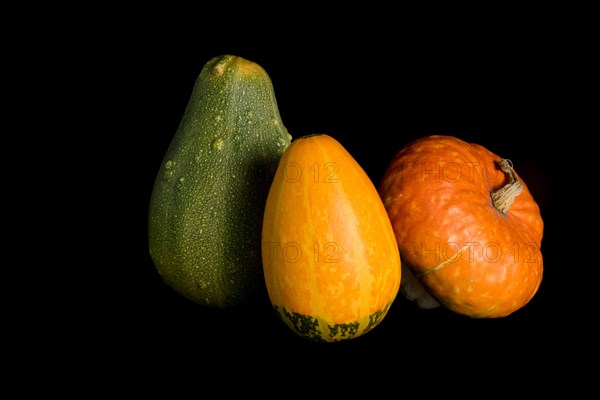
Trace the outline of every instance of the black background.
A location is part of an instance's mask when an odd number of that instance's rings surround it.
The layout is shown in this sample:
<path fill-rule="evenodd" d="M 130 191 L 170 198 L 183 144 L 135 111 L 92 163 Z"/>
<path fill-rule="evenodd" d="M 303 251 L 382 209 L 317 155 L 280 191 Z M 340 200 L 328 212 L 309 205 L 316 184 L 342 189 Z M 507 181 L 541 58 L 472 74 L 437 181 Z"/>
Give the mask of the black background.
<path fill-rule="evenodd" d="M 419 24 L 407 24 L 409 17 L 394 25 L 374 23 L 376 28 L 339 30 L 323 20 L 314 21 L 304 30 L 278 44 L 276 38 L 292 29 L 282 21 L 262 30 L 234 30 L 227 22 L 213 27 L 169 25 L 148 21 L 129 31 L 126 20 L 97 28 L 105 33 L 118 28 L 117 35 L 89 37 L 73 68 L 83 86 L 75 89 L 74 99 L 93 135 L 80 143 L 91 154 L 101 149 L 91 168 L 98 179 L 84 196 L 101 205 L 103 212 L 91 213 L 94 223 L 107 229 L 83 245 L 86 285 L 73 285 L 76 295 L 67 297 L 68 306 L 83 305 L 85 311 L 74 311 L 78 326 L 68 332 L 66 340 L 78 341 L 82 356 L 111 360 L 113 367 L 134 364 L 167 369 L 185 362 L 243 373 L 264 360 L 273 374 L 315 362 L 323 367 L 372 369 L 382 365 L 411 370 L 422 376 L 455 373 L 467 379 L 502 375 L 504 380 L 523 383 L 531 370 L 561 371 L 577 353 L 571 338 L 563 334 L 577 324 L 560 294 L 563 283 L 559 270 L 556 187 L 559 179 L 550 169 L 560 144 L 549 137 L 563 122 L 555 109 L 560 88 L 555 61 L 563 55 L 556 45 L 557 34 L 544 25 L 529 29 L 531 17 L 488 25 L 489 20 L 458 22 L 425 19 Z M 187 301 L 162 282 L 148 253 L 147 222 L 150 196 L 158 168 L 181 119 L 197 75 L 208 59 L 221 54 L 237 55 L 259 63 L 271 76 L 283 122 L 293 137 L 314 133 L 327 133 L 343 144 L 377 185 L 391 157 L 408 141 L 430 134 L 446 134 L 483 145 L 500 156 L 511 159 L 540 206 L 546 229 L 541 250 L 544 260 L 544 277 L 538 293 L 524 308 L 502 319 L 474 320 L 443 309 L 420 310 L 399 295 L 381 325 L 362 337 L 339 343 L 312 343 L 292 333 L 273 313 L 266 297 L 233 309 L 208 309 Z M 81 93 L 103 101 L 79 102 Z M 459 360 L 463 369 L 454 371 Z"/>

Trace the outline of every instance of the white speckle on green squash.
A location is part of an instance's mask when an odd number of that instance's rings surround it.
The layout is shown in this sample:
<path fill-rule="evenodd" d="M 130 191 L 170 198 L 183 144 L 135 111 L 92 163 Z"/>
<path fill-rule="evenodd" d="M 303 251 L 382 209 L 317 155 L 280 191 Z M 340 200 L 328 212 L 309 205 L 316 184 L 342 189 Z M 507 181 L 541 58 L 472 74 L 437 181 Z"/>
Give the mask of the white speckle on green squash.
<path fill-rule="evenodd" d="M 217 138 L 212 144 L 212 148 L 217 150 L 221 150 L 223 147 L 224 142 L 223 141 L 221 138 Z"/>

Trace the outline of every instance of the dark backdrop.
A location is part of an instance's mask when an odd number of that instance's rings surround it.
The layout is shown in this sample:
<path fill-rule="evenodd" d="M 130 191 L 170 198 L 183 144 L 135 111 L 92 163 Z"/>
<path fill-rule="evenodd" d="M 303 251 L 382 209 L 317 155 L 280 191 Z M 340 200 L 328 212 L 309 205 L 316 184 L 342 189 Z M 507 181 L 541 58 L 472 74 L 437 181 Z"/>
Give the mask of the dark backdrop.
<path fill-rule="evenodd" d="M 548 133 L 561 122 L 554 107 L 557 84 L 552 84 L 552 61 L 557 57 L 550 42 L 533 34 L 512 36 L 500 27 L 481 33 L 486 24 L 470 28 L 450 27 L 430 35 L 416 29 L 381 29 L 373 36 L 337 34 L 334 28 L 321 37 L 315 29 L 311 35 L 276 44 L 272 38 L 285 29 L 285 23 L 262 35 L 232 34 L 227 40 L 213 30 L 182 31 L 166 29 L 134 31 L 118 40 L 93 39 L 100 52 L 85 59 L 85 65 L 93 66 L 94 90 L 107 96 L 102 108 L 93 112 L 100 132 L 95 141 L 108 145 L 102 168 L 117 175 L 101 174 L 96 198 L 115 207 L 108 217 L 98 214 L 98 224 L 108 224 L 110 233 L 94 244 L 94 289 L 82 291 L 80 301 L 90 305 L 84 316 L 84 331 L 95 334 L 89 345 L 115 360 L 167 360 L 163 366 L 187 360 L 217 366 L 234 365 L 253 368 L 254 360 L 263 360 L 275 370 L 291 368 L 303 360 L 318 360 L 317 364 L 366 368 L 370 365 L 407 365 L 419 371 L 453 369 L 457 359 L 469 365 L 467 374 L 483 374 L 509 362 L 514 380 L 522 379 L 534 367 L 554 367 L 554 359 L 573 354 L 562 345 L 559 331 L 572 320 L 558 293 L 562 285 L 560 274 L 555 193 L 557 178 L 552 171 L 554 154 L 546 149 L 553 142 Z M 283 122 L 293 137 L 314 133 L 327 133 L 340 141 L 377 184 L 393 155 L 408 141 L 430 134 L 447 134 L 480 144 L 499 155 L 511 159 L 541 207 L 546 228 L 541 250 L 546 268 L 541 287 L 530 303 L 510 316 L 494 320 L 473 320 L 442 309 L 420 310 L 399 295 L 381 325 L 361 338 L 334 344 L 312 343 L 293 334 L 274 314 L 264 299 L 232 309 L 210 309 L 190 303 L 162 282 L 148 253 L 147 223 L 150 194 L 161 160 L 178 126 L 197 76 L 208 59 L 221 54 L 235 54 L 259 63 L 271 76 Z M 117 120 L 118 124 L 109 123 L 108 116 Z"/>

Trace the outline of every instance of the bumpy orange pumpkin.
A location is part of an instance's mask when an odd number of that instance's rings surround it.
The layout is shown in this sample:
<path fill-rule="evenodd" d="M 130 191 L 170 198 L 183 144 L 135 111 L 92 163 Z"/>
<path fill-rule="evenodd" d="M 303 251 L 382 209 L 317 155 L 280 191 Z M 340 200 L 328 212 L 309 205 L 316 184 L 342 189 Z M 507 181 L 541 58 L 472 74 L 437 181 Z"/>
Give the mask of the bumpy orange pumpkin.
<path fill-rule="evenodd" d="M 400 250 L 403 269 L 401 293 L 424 308 L 428 308 L 434 300 L 456 313 L 476 318 L 492 318 L 506 316 L 521 308 L 530 301 L 539 288 L 543 273 L 543 261 L 541 251 L 543 224 L 539 207 L 523 181 L 515 171 L 510 161 L 503 159 L 480 145 L 466 142 L 456 137 L 435 135 L 418 139 L 402 148 L 388 166 L 379 187 L 380 194 L 392 223 Z M 426 296 L 418 296 L 421 289 Z"/>
<path fill-rule="evenodd" d="M 262 251 L 264 275 L 269 296 L 273 306 L 283 321 L 296 333 L 311 340 L 331 342 L 355 338 L 367 333 L 381 322 L 399 291 L 401 273 L 400 256 L 391 223 L 374 184 L 356 161 L 338 141 L 326 134 L 297 137 L 282 155 L 266 203 L 262 235 Z"/>

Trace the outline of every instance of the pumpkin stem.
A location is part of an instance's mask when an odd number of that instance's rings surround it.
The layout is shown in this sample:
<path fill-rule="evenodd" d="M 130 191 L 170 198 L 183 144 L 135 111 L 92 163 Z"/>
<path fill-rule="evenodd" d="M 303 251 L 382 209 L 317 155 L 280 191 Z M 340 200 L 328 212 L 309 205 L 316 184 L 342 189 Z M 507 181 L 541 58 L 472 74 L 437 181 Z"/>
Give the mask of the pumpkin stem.
<path fill-rule="evenodd" d="M 523 185 L 517 178 L 511 161 L 507 159 L 501 159 L 497 162 L 501 170 L 509 176 L 509 182 L 504 186 L 498 189 L 490 191 L 493 206 L 504 215 L 514 202 L 516 196 L 517 196 L 523 191 Z"/>

